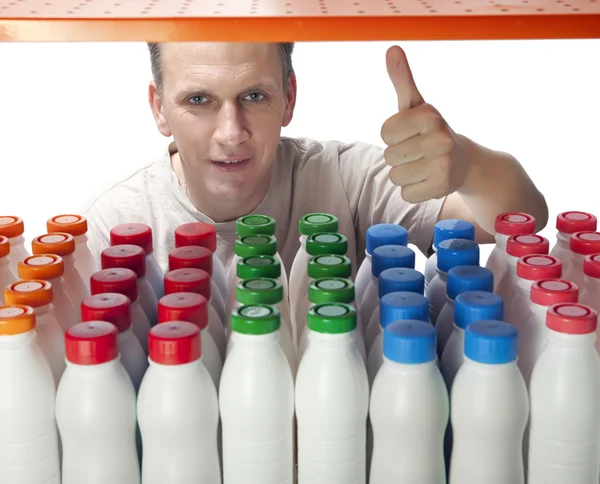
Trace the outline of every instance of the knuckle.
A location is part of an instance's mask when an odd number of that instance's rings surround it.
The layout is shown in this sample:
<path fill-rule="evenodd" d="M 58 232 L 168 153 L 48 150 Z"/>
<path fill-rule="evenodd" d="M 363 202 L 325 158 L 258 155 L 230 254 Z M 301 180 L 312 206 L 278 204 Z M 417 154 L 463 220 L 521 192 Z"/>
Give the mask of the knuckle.
<path fill-rule="evenodd" d="M 380 135 L 383 141 L 387 144 L 392 144 L 393 138 L 393 134 L 395 130 L 395 125 L 397 124 L 394 117 L 389 117 L 382 125 Z"/>

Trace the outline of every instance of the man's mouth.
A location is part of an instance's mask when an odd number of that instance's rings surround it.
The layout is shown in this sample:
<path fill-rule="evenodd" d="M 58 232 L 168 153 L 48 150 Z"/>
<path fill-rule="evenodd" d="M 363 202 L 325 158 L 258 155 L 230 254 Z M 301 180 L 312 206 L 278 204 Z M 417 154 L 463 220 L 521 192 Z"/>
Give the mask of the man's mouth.
<path fill-rule="evenodd" d="M 246 165 L 252 158 L 227 158 L 229 159 L 212 160 L 213 165 L 222 170 L 229 171 L 237 169 L 240 169 Z"/>

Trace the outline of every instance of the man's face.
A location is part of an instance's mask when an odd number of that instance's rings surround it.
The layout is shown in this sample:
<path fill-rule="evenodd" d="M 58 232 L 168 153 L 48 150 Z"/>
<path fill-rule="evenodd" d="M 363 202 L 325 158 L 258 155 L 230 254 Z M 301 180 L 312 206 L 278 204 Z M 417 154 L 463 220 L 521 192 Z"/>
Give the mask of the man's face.
<path fill-rule="evenodd" d="M 286 126 L 291 121 L 295 102 L 296 84 L 293 75 L 284 86 L 283 68 L 276 44 L 173 43 L 161 44 L 163 88 L 159 95 L 151 85 L 150 96 L 153 112 L 160 131 L 164 136 L 173 136 L 183 164 L 186 168 L 188 186 L 194 186 L 204 199 L 241 202 L 262 196 L 268 187 L 270 170 L 276 154 L 282 126 Z"/>

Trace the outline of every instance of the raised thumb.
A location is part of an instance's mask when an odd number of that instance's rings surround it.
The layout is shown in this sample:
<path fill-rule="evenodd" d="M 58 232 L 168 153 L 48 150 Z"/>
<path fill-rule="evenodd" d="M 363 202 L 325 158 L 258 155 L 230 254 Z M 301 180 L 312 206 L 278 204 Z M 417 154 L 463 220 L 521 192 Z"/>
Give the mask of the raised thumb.
<path fill-rule="evenodd" d="M 398 110 L 401 111 L 412 108 L 424 103 L 424 100 L 417 88 L 404 50 L 398 46 L 391 46 L 386 53 L 386 61 L 388 73 L 396 92 L 398 101 Z"/>

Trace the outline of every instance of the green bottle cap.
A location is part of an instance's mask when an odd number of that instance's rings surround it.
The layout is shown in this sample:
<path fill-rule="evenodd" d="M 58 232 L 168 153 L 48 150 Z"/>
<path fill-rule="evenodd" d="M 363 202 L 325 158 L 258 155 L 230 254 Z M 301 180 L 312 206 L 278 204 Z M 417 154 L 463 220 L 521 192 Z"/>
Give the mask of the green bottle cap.
<path fill-rule="evenodd" d="M 333 334 L 337 334 L 346 333 L 356 328 L 356 312 L 351 306 L 340 303 L 328 303 L 312 306 L 309 310 L 307 318 L 307 324 L 309 329 L 320 333 Z"/>
<path fill-rule="evenodd" d="M 280 314 L 276 307 L 265 305 L 261 305 L 256 304 L 252 305 L 244 305 L 237 308 L 231 313 L 231 324 L 232 330 L 242 334 L 253 335 L 262 335 L 272 333 L 276 331 L 280 328 Z"/>
<path fill-rule="evenodd" d="M 249 235 L 238 238 L 235 242 L 235 254 L 239 257 L 247 257 L 261 255 L 267 255 L 274 256 L 277 252 L 277 241 L 273 236 L 260 234 L 262 235 Z"/>
<path fill-rule="evenodd" d="M 261 215 L 247 215 L 236 220 L 236 234 L 240 237 L 248 235 L 257 235 L 261 234 L 268 235 L 275 235 L 276 231 L 276 224 L 275 219 L 269 216 Z"/>
<path fill-rule="evenodd" d="M 329 233 L 318 232 L 309 236 L 306 241 L 306 251 L 310 256 L 330 254 L 346 255 L 348 248 L 348 240 L 344 235 L 335 232 Z"/>
<path fill-rule="evenodd" d="M 309 236 L 315 233 L 324 232 L 338 232 L 338 218 L 331 214 L 319 213 L 312 213 L 304 216 L 299 220 L 299 231 L 301 235 Z"/>
<path fill-rule="evenodd" d="M 278 280 L 267 278 L 254 278 L 240 281 L 236 288 L 236 298 L 239 303 L 243 305 L 275 305 L 282 302 L 284 293 L 282 284 Z"/>
<path fill-rule="evenodd" d="M 243 280 L 257 278 L 271 278 L 276 279 L 281 276 L 281 265 L 278 259 L 273 256 L 267 255 L 257 255 L 242 258 L 238 261 L 236 271 L 238 278 Z"/>
<path fill-rule="evenodd" d="M 314 280 L 310 282 L 308 289 L 308 298 L 310 302 L 317 305 L 331 303 L 341 303 L 350 304 L 355 301 L 355 287 L 353 283 L 350 279 L 329 277 Z"/>
<path fill-rule="evenodd" d="M 309 278 L 318 279 L 329 277 L 347 278 L 351 277 L 352 272 L 352 268 L 350 259 L 343 255 L 330 254 L 326 255 L 320 255 L 314 256 L 309 260 L 307 270 Z"/>

